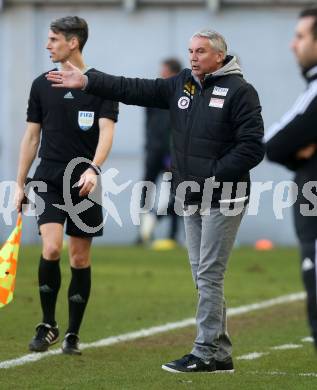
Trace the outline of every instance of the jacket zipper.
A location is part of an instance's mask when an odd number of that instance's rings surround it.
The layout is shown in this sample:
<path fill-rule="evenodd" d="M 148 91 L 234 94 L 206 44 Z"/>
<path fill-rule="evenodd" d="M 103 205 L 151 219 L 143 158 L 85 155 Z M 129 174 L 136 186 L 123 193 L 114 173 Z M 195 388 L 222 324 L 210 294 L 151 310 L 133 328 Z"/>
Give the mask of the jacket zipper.
<path fill-rule="evenodd" d="M 188 177 L 188 165 L 187 163 L 188 159 L 188 155 L 189 141 L 192 131 L 192 120 L 194 116 L 193 114 L 195 110 L 199 104 L 201 100 L 204 95 L 204 91 L 203 88 L 199 90 L 199 93 L 196 93 L 196 97 L 191 95 L 192 98 L 190 108 L 187 112 L 186 126 L 185 137 L 184 159 L 184 179 L 186 180 Z"/>

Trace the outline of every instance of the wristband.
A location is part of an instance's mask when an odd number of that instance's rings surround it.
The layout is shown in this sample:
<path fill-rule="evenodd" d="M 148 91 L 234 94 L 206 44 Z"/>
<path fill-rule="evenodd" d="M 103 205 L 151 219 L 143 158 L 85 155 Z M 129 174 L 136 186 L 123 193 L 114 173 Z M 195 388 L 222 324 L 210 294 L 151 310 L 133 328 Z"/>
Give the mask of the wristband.
<path fill-rule="evenodd" d="M 101 169 L 98 165 L 91 163 L 93 164 L 90 164 L 89 168 L 90 168 L 97 174 L 95 175 L 100 175 L 101 173 Z"/>

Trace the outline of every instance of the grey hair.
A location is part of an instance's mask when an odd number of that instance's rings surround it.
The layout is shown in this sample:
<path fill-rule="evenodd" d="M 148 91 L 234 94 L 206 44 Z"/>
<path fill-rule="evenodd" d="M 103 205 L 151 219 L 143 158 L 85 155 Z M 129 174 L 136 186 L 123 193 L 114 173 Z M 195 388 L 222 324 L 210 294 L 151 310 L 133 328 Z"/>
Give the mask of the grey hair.
<path fill-rule="evenodd" d="M 225 58 L 227 54 L 227 45 L 225 40 L 223 36 L 217 32 L 215 31 L 205 29 L 195 33 L 191 38 L 192 39 L 195 37 L 200 37 L 207 38 L 210 42 L 211 46 L 216 50 L 223 53 Z"/>

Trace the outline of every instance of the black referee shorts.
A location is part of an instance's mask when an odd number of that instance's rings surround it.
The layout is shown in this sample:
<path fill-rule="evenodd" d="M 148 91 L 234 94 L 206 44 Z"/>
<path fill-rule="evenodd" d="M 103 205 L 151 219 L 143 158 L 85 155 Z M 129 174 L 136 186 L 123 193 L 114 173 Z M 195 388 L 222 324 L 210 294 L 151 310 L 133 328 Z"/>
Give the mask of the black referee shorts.
<path fill-rule="evenodd" d="M 93 198 L 98 200 L 97 203 L 87 197 L 79 197 L 80 188 L 76 187 L 73 188 L 74 184 L 78 182 L 82 173 L 88 168 L 88 165 L 83 163 L 76 166 L 71 176 L 70 183 L 70 187 L 69 195 L 71 199 L 71 206 L 67 205 L 67 210 L 59 209 L 53 205 L 56 204 L 64 206 L 66 203 L 64 199 L 63 188 L 63 178 L 67 164 L 43 159 L 37 168 L 33 178 L 34 181 L 41 181 L 45 183 L 47 187 L 47 192 L 40 192 L 38 188 L 34 187 L 34 191 L 39 198 L 34 202 L 37 210 L 41 209 L 39 202 L 44 203 L 44 211 L 39 215 L 37 215 L 37 220 L 38 226 L 48 223 L 59 223 L 64 225 L 66 221 L 66 234 L 70 236 L 83 237 L 94 237 L 103 235 L 103 215 L 101 203 L 102 196 L 100 182 L 95 190 Z M 89 207 L 78 213 L 74 209 L 75 206 L 84 201 L 87 200 Z"/>

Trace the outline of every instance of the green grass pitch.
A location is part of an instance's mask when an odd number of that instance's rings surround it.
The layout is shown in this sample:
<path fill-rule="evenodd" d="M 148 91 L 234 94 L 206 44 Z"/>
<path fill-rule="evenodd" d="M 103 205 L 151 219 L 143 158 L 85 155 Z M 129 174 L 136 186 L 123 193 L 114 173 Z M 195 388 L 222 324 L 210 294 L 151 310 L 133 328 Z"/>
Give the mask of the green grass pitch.
<path fill-rule="evenodd" d="M 236 373 L 232 374 L 171 374 L 161 370 L 161 364 L 189 352 L 195 333 L 195 327 L 190 327 L 107 347 L 85 350 L 82 356 L 50 356 L 39 361 L 8 369 L 0 369 L 0 389 L 121 389 L 151 390 L 156 389 L 238 389 L 317 389 L 317 377 L 303 375 L 317 372 L 316 357 L 311 344 L 301 342 L 302 338 L 309 335 L 306 319 L 304 301 L 298 301 L 229 318 L 229 328 L 234 344 L 234 358 L 253 352 L 264 352 L 269 354 L 254 360 L 235 360 Z M 100 339 L 192 317 L 195 313 L 196 293 L 193 286 L 186 251 L 182 249 L 165 252 L 155 252 L 148 249 L 131 247 L 93 247 L 93 285 L 89 304 L 80 334 L 82 342 L 90 342 Z M 234 249 L 229 264 L 225 286 L 228 307 L 235 307 L 284 295 L 302 290 L 297 250 L 290 248 L 282 248 L 267 252 L 256 252 L 253 248 L 242 248 Z M 41 247 L 21 247 L 14 301 L 0 311 L 0 362 L 26 355 L 28 343 L 34 332 L 34 326 L 41 321 L 37 288 L 37 265 Z M 70 274 L 65 251 L 62 260 L 63 283 L 57 306 L 57 318 L 62 335 L 67 325 L 67 290 Z M 272 347 L 284 344 L 300 344 L 299 349 L 273 350 Z"/>

